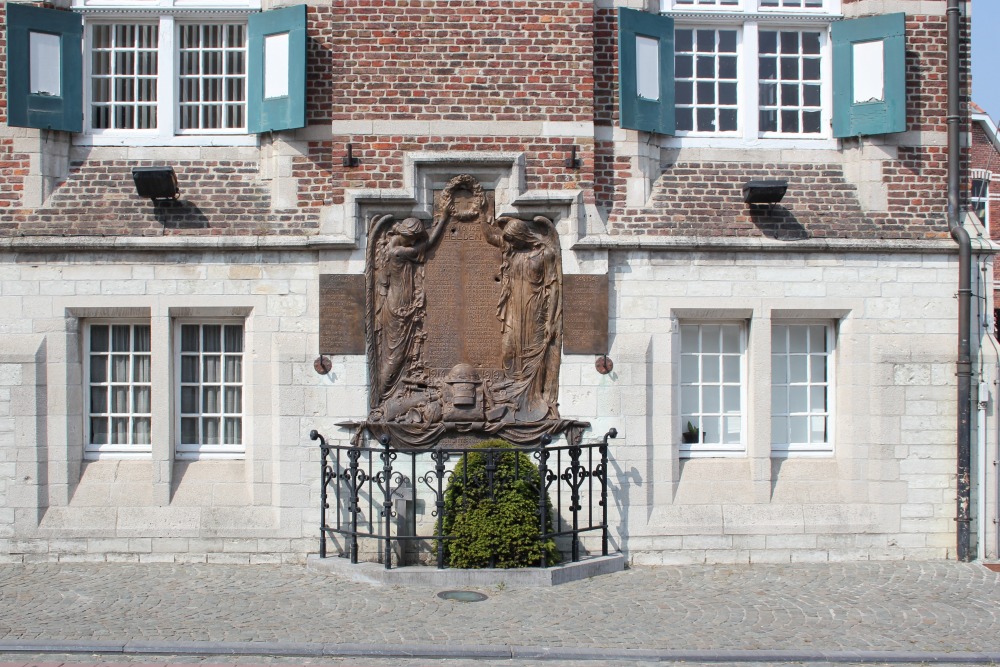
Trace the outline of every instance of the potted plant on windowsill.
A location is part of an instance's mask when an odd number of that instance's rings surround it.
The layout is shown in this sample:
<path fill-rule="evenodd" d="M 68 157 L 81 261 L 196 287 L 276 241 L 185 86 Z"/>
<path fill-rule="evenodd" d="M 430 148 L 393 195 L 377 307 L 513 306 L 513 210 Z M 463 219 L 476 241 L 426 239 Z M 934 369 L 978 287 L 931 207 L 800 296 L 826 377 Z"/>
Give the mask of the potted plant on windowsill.
<path fill-rule="evenodd" d="M 682 441 L 686 444 L 692 444 L 700 442 L 700 429 L 693 425 L 691 421 L 688 421 L 686 430 L 682 432 Z"/>

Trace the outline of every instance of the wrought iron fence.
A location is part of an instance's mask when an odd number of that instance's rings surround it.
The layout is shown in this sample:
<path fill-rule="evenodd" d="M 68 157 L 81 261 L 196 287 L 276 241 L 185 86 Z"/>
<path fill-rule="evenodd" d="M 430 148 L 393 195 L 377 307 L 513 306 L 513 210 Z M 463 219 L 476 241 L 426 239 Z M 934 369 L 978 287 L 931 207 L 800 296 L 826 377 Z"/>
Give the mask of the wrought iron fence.
<path fill-rule="evenodd" d="M 321 444 L 320 557 L 326 559 L 328 542 L 340 538 L 341 556 L 358 563 L 361 540 L 376 540 L 377 559 L 388 569 L 392 567 L 394 546 L 400 561 L 411 545 L 432 545 L 430 556 L 439 568 L 445 568 L 445 543 L 456 536 L 446 534 L 446 488 L 454 475 L 468 475 L 467 454 L 476 453 L 485 461 L 487 491 L 490 497 L 515 480 L 525 482 L 516 462 L 513 480 L 496 473 L 501 456 L 519 451 L 529 456 L 537 468 L 539 484 L 531 486 L 538 492 L 539 541 L 561 541 L 573 562 L 581 559 L 581 542 L 585 534 L 599 534 L 601 554 L 608 555 L 608 440 L 618 435 L 613 428 L 599 441 L 556 444 L 546 435 L 537 445 L 506 448 L 458 447 L 436 447 L 426 450 L 395 450 L 388 436 L 382 436 L 378 444 L 334 445 L 314 429 L 308 436 Z M 417 508 L 422 501 L 424 507 L 433 507 L 430 521 L 418 521 Z M 549 566 L 542 548 L 541 567 Z M 555 516 L 548 516 L 550 498 Z"/>

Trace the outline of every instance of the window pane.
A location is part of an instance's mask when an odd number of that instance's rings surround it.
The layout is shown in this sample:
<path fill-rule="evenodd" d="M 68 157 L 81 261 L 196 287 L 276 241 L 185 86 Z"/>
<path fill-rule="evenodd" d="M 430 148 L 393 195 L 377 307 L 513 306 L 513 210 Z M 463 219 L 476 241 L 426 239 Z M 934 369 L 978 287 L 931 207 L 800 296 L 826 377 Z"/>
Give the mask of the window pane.
<path fill-rule="evenodd" d="M 133 426 L 133 444 L 147 445 L 151 444 L 151 423 L 149 418 L 135 418 Z"/>
<path fill-rule="evenodd" d="M 90 392 L 90 412 L 93 414 L 100 414 L 107 413 L 108 409 L 108 387 L 91 387 Z"/>
<path fill-rule="evenodd" d="M 772 355 L 772 382 L 782 384 L 786 384 L 788 380 L 787 371 L 787 356 L 783 355 Z"/>
<path fill-rule="evenodd" d="M 682 355 L 681 360 L 681 381 L 684 383 L 696 383 L 699 379 L 699 357 L 692 355 Z"/>
<path fill-rule="evenodd" d="M 129 357 L 126 355 L 113 355 L 111 365 L 112 374 L 111 381 L 114 382 L 128 382 L 129 378 Z"/>
<path fill-rule="evenodd" d="M 826 395 L 826 386 L 815 386 L 810 388 L 810 405 L 811 411 L 821 411 L 825 412 L 827 408 Z"/>
<path fill-rule="evenodd" d="M 185 414 L 198 414 L 198 387 L 183 387 L 181 391 L 181 411 Z"/>
<path fill-rule="evenodd" d="M 203 382 L 217 383 L 221 382 L 220 367 L 221 359 L 217 356 L 205 356 L 203 359 Z"/>
<path fill-rule="evenodd" d="M 827 442 L 827 421 L 826 417 L 820 416 L 814 416 L 810 418 L 810 442 L 815 443 L 823 443 Z"/>
<path fill-rule="evenodd" d="M 140 414 L 147 414 L 151 412 L 150 395 L 150 387 L 146 386 L 147 387 L 136 387 L 133 396 L 133 413 Z"/>
<path fill-rule="evenodd" d="M 90 338 L 91 344 L 89 349 L 93 352 L 103 352 L 109 350 L 109 328 L 106 326 L 99 326 L 95 325 L 90 327 Z"/>
<path fill-rule="evenodd" d="M 122 417 L 116 417 L 111 419 L 111 433 L 110 444 L 120 444 L 125 445 L 129 444 L 129 419 Z"/>
<path fill-rule="evenodd" d="M 771 427 L 772 444 L 788 444 L 788 421 L 787 417 L 778 417 L 776 416 L 772 418 Z"/>
<path fill-rule="evenodd" d="M 805 416 L 789 416 L 790 436 L 790 443 L 808 443 L 808 431 L 809 417 Z"/>
<path fill-rule="evenodd" d="M 826 366 L 827 358 L 821 355 L 811 356 L 811 375 L 810 380 L 813 382 L 826 382 Z"/>
<path fill-rule="evenodd" d="M 703 325 L 701 334 L 702 338 L 702 352 L 708 354 L 719 353 L 721 350 L 721 327 L 718 325 Z"/>
<path fill-rule="evenodd" d="M 720 357 L 713 355 L 711 356 L 707 355 L 702 357 L 702 382 L 711 383 L 718 383 L 721 381 L 720 372 Z"/>
<path fill-rule="evenodd" d="M 128 413 L 128 397 L 129 393 L 127 387 L 111 387 L 111 397 L 112 401 L 111 410 L 114 413 Z"/>
<path fill-rule="evenodd" d="M 108 444 L 109 438 L 108 420 L 102 417 L 90 418 L 90 443 L 96 445 Z"/>
<path fill-rule="evenodd" d="M 181 421 L 181 444 L 198 444 L 199 424 L 198 418 L 183 418 Z"/>
<path fill-rule="evenodd" d="M 230 356 L 225 357 L 225 382 L 230 383 L 235 383 L 242 382 L 242 361 L 241 357 Z"/>
<path fill-rule="evenodd" d="M 199 382 L 199 361 L 197 356 L 183 356 L 181 359 L 181 381 L 195 383 Z"/>
<path fill-rule="evenodd" d="M 803 353 L 807 351 L 807 344 L 808 328 L 801 326 L 789 327 L 789 351 L 793 353 Z"/>
<path fill-rule="evenodd" d="M 721 412 L 721 406 L 720 387 L 716 386 L 702 386 L 702 413 L 712 413 L 717 414 Z"/>
<path fill-rule="evenodd" d="M 217 414 L 221 412 L 220 408 L 219 397 L 220 392 L 219 387 L 211 386 L 207 386 L 202 388 L 202 412 L 208 414 Z"/>
<path fill-rule="evenodd" d="M 723 389 L 723 408 L 722 412 L 727 413 L 741 413 L 741 390 L 739 386 L 725 386 Z"/>
<path fill-rule="evenodd" d="M 187 352 L 195 352 L 199 351 L 199 327 L 195 325 L 184 325 L 181 330 L 182 334 L 181 338 L 182 342 L 181 347 L 182 351 Z"/>
<path fill-rule="evenodd" d="M 90 359 L 90 381 L 93 383 L 102 383 L 107 382 L 107 373 L 108 357 L 104 355 L 92 355 Z"/>
<path fill-rule="evenodd" d="M 226 387 L 225 392 L 225 399 L 224 412 L 228 414 L 232 414 L 241 412 L 242 406 L 242 390 L 238 387 Z"/>
<path fill-rule="evenodd" d="M 718 444 L 722 442 L 721 433 L 721 419 L 716 415 L 711 417 L 703 417 L 701 421 L 701 432 L 702 442 L 708 444 Z"/>
<path fill-rule="evenodd" d="M 808 392 L 807 387 L 799 386 L 792 386 L 788 388 L 788 397 L 789 413 L 803 413 L 808 411 Z"/>
<path fill-rule="evenodd" d="M 149 356 L 144 355 L 135 357 L 134 361 L 133 376 L 133 381 L 138 382 L 146 383 L 150 382 L 151 360 Z"/>
<path fill-rule="evenodd" d="M 808 381 L 807 366 L 807 357 L 803 355 L 791 355 L 789 358 L 789 382 L 796 383 L 804 383 Z"/>
<path fill-rule="evenodd" d="M 221 326 L 215 325 L 203 325 L 203 352 L 221 352 Z"/>
<path fill-rule="evenodd" d="M 243 326 L 226 325 L 225 330 L 225 351 L 231 353 L 236 353 L 243 352 Z"/>
<path fill-rule="evenodd" d="M 242 444 L 242 421 L 237 418 L 225 418 L 225 444 L 230 445 L 237 445 Z"/>
<path fill-rule="evenodd" d="M 684 104 L 688 105 L 692 104 L 694 100 L 693 93 L 693 83 L 691 82 L 678 81 L 675 87 L 675 100 L 677 104 Z M 690 109 L 677 109 L 678 114 L 683 111 L 690 119 L 692 110 Z"/>
<path fill-rule="evenodd" d="M 737 356 L 727 356 L 723 358 L 723 376 L 722 380 L 727 383 L 738 383 L 740 380 L 740 358 Z"/>
<path fill-rule="evenodd" d="M 697 386 L 686 386 L 681 388 L 681 410 L 683 415 L 692 415 L 700 412 L 699 407 L 699 391 Z"/>
<path fill-rule="evenodd" d="M 202 444 L 211 445 L 215 445 L 219 444 L 219 418 L 204 418 L 202 424 Z"/>

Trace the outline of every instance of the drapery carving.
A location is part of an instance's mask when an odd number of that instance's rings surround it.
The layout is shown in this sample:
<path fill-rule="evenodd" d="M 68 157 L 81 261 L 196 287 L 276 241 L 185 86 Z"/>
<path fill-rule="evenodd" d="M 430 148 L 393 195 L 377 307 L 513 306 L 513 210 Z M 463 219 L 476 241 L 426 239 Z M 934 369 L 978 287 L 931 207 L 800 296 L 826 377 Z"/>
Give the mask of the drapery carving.
<path fill-rule="evenodd" d="M 508 216 L 493 218 L 492 198 L 471 175 L 454 177 L 440 194 L 429 225 L 413 217 L 398 221 L 387 215 L 373 217 L 369 225 L 366 264 L 366 333 L 370 390 L 368 419 L 361 425 L 374 434 L 390 434 L 397 446 L 429 447 L 448 433 L 494 434 L 522 443 L 565 431 L 573 422 L 559 418 L 558 387 L 562 332 L 562 275 L 559 239 L 552 221 L 540 215 L 528 220 Z M 483 305 L 495 310 L 495 318 L 484 317 Z M 432 267 L 435 280 L 424 280 Z"/>

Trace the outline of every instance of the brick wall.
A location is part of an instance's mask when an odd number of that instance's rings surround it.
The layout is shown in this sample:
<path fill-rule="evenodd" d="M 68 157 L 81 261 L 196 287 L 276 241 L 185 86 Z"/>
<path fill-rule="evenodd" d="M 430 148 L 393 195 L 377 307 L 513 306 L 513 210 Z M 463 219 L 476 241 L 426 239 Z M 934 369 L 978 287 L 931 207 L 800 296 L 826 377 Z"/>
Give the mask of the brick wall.
<path fill-rule="evenodd" d="M 317 8 L 311 35 L 316 53 L 328 58 L 330 84 L 314 87 L 309 96 L 314 120 L 378 118 L 400 120 L 510 120 L 588 121 L 592 119 L 593 74 L 592 3 L 578 0 L 518 0 L 510 2 L 467 3 L 450 0 L 415 0 L 408 2 L 386 2 L 382 0 L 335 0 L 330 8 Z"/>
<path fill-rule="evenodd" d="M 194 234 L 298 234 L 317 229 L 319 218 L 293 212 L 272 213 L 270 207 L 270 190 L 259 180 L 259 164 L 249 161 L 171 160 L 177 174 L 181 196 L 178 201 L 153 203 L 137 196 L 131 175 L 131 166 L 153 166 L 153 161 L 78 161 L 71 164 L 70 175 L 43 208 L 28 212 L 11 207 L 0 210 L 0 235 L 153 235 L 179 233 Z M 14 183 L 0 183 L 0 202 Z"/>

